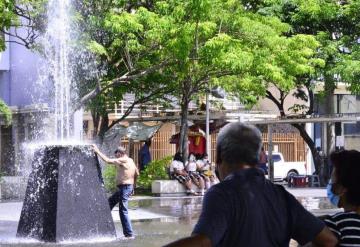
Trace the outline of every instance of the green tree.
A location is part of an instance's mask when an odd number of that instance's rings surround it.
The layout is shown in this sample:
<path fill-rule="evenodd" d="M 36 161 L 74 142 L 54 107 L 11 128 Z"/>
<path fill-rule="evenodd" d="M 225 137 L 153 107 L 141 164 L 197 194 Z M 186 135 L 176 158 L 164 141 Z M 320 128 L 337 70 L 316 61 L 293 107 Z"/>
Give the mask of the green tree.
<path fill-rule="evenodd" d="M 10 42 L 17 43 L 23 45 L 28 48 L 32 47 L 35 43 L 35 39 L 38 37 L 41 26 L 40 16 L 43 12 L 44 0 L 22 0 L 18 1 L 10 0 L 0 0 L 0 52 L 6 49 L 6 42 Z M 0 99 L 0 114 L 4 117 L 6 125 L 10 125 L 12 120 L 12 115 L 11 111 L 4 101 Z M 18 32 L 18 28 L 23 28 L 26 27 L 26 32 L 22 33 Z M 5 40 L 5 35 L 11 36 L 15 39 L 9 40 Z M 14 32 L 9 32 L 10 28 L 14 28 Z"/>
<path fill-rule="evenodd" d="M 97 64 L 101 75 L 86 81 L 82 80 L 80 84 L 82 96 L 79 104 L 86 104 L 91 112 L 95 125 L 95 130 L 99 130 L 96 134 L 101 143 L 105 133 L 116 124 L 126 118 L 131 112 L 135 106 L 150 102 L 158 104 L 170 103 L 166 96 L 174 90 L 171 81 L 171 75 L 165 66 L 176 61 L 167 58 L 164 50 L 166 38 L 161 36 L 166 34 L 166 23 L 140 4 L 124 1 L 105 1 L 86 1 L 78 6 L 79 22 L 83 32 L 82 41 L 92 53 L 96 54 Z M 110 123 L 108 115 L 114 110 L 113 106 L 125 97 L 127 93 L 133 94 L 133 102 L 126 108 L 122 117 Z M 79 79 L 84 78 L 80 72 Z"/>
<path fill-rule="evenodd" d="M 157 23 L 166 23 L 167 31 L 163 36 L 166 40 L 163 47 L 166 52 L 166 57 L 171 61 L 165 68 L 170 71 L 173 76 L 172 80 L 177 86 L 178 90 L 174 92 L 178 99 L 181 107 L 181 117 L 180 146 L 185 160 L 187 156 L 188 105 L 198 94 L 207 91 L 209 86 L 219 84 L 231 91 L 235 91 L 236 84 L 243 91 L 247 91 L 251 88 L 257 89 L 255 82 L 262 82 L 262 77 L 276 78 L 283 84 L 291 79 L 287 78 L 285 71 L 280 71 L 280 66 L 274 66 L 274 61 L 293 68 L 296 61 L 288 64 L 285 55 L 275 60 L 273 53 L 281 50 L 282 45 L 294 46 L 294 42 L 304 43 L 303 48 L 307 48 L 304 53 L 308 52 L 317 43 L 306 36 L 297 37 L 288 40 L 282 34 L 290 29 L 287 25 L 282 23 L 276 18 L 259 15 L 248 10 L 240 1 L 215 1 L 199 0 L 197 1 L 159 1 L 154 4 L 153 15 L 160 19 Z M 253 101 L 255 97 L 242 97 L 248 101 Z"/>
<path fill-rule="evenodd" d="M 151 9 L 151 3 L 135 1 L 120 1 L 106 0 L 92 1 L 73 1 L 75 14 L 73 18 L 79 31 L 79 39 L 76 44 L 83 53 L 79 56 L 75 71 L 79 90 L 81 96 L 76 108 L 86 105 L 92 114 L 95 125 L 96 134 L 101 142 L 106 131 L 128 116 L 136 105 L 142 104 L 150 101 L 156 103 L 168 103 L 164 95 L 174 90 L 169 85 L 167 71 L 160 71 L 167 63 L 156 49 L 162 45 L 159 37 L 155 37 L 151 32 L 156 33 L 154 20 L 151 15 L 141 11 L 135 16 L 130 13 L 141 7 Z M 15 37 L 10 41 L 21 44 L 28 48 L 42 48 L 36 42 L 37 37 L 43 33 L 47 21 L 46 6 L 47 0 L 26 0 L 16 1 L 0 0 L 0 15 L 1 19 L 0 32 Z M 108 114 L 114 110 L 114 105 L 124 98 L 125 93 L 132 93 L 135 101 L 125 109 L 125 115 L 110 124 Z M 5 41 L 1 35 L 0 48 L 4 49 Z M 14 32 L 9 32 L 10 27 L 14 28 Z M 84 62 L 92 66 L 83 66 Z M 24 32 L 17 32 L 22 27 Z M 99 71 L 95 74 L 92 69 Z M 153 22 L 149 26 L 147 21 Z M 91 59 L 96 60 L 95 64 Z M 88 56 L 83 56 L 85 52 Z"/>
<path fill-rule="evenodd" d="M 137 5 L 121 5 L 116 8 L 112 7 L 105 11 L 89 18 L 95 25 L 96 35 L 100 29 L 104 35 L 97 37 L 91 37 L 90 48 L 100 56 L 100 64 L 105 64 L 106 74 L 98 83 L 97 87 L 82 99 L 88 99 L 100 94 L 102 98 L 97 97 L 93 102 L 96 107 L 103 107 L 108 99 L 114 99 L 115 93 L 120 98 L 134 86 L 134 92 L 151 92 L 158 86 L 171 90 L 171 94 L 178 98 L 181 109 L 180 145 L 185 160 L 187 156 L 187 131 L 188 105 L 198 94 L 207 91 L 210 85 L 221 85 L 241 98 L 244 103 L 254 103 L 259 95 L 271 97 L 267 89 L 271 84 L 284 91 L 280 103 L 292 88 L 301 86 L 297 80 L 307 74 L 314 74 L 314 67 L 321 65 L 321 59 L 313 59 L 314 51 L 318 44 L 311 35 L 288 35 L 291 31 L 290 26 L 281 22 L 277 17 L 261 14 L 259 4 L 235 1 L 220 1 L 199 0 L 195 1 L 153 1 L 151 5 L 145 7 Z M 106 120 L 107 112 L 103 109 L 99 112 L 106 112 L 102 116 L 105 129 L 111 127 Z M 139 91 L 140 84 L 146 90 Z M 165 95 L 170 91 L 164 90 L 161 94 Z"/>
<path fill-rule="evenodd" d="M 249 25 L 246 23 L 242 26 L 248 26 L 252 28 L 247 28 L 239 27 L 246 32 L 244 36 L 248 38 L 248 42 L 251 46 L 255 59 L 249 72 L 249 76 L 238 79 L 233 77 L 234 83 L 227 83 L 226 86 L 239 97 L 242 102 L 249 105 L 255 104 L 259 98 L 265 97 L 271 100 L 277 107 L 281 117 L 286 117 L 290 109 L 290 114 L 311 114 L 313 107 L 313 87 L 312 78 L 316 78 L 318 74 L 318 69 L 324 67 L 324 60 L 320 58 L 316 52 L 319 45 L 319 43 L 312 34 L 301 34 L 292 33 L 292 26 L 282 23 L 284 28 L 280 29 L 275 26 L 271 28 L 266 28 L 260 23 Z M 313 154 L 317 154 L 314 143 L 305 130 L 305 125 L 299 124 L 294 124 L 310 148 Z M 294 96 L 303 100 L 305 104 L 298 104 L 294 105 L 289 109 L 285 109 L 285 99 L 290 96 Z M 267 16 L 273 18 L 274 14 L 269 15 L 269 9 L 262 6 L 257 5 L 251 11 L 265 18 Z M 295 94 L 291 95 L 292 90 L 296 90 Z M 278 10 L 279 9 L 272 5 L 273 9 Z"/>
<path fill-rule="evenodd" d="M 315 70 L 310 73 L 305 73 L 296 78 L 296 88 L 298 89 L 294 96 L 303 100 L 306 103 L 293 106 L 291 110 L 299 110 L 300 116 L 310 115 L 314 113 L 314 86 L 319 82 L 323 84 L 323 91 L 319 92 L 319 96 L 323 96 L 326 113 L 330 114 L 335 113 L 334 105 L 334 91 L 339 82 L 345 82 L 353 93 L 358 93 L 358 70 L 357 65 L 359 64 L 358 49 L 359 45 L 358 38 L 359 29 L 358 25 L 359 15 L 358 13 L 359 1 L 349 1 L 315 0 L 308 1 L 302 0 L 291 0 L 287 1 L 279 0 L 261 1 L 255 11 L 264 15 L 277 16 L 284 22 L 288 23 L 292 27 L 287 35 L 292 36 L 300 34 L 305 34 L 314 36 L 319 44 L 315 56 L 323 61 L 322 64 L 316 63 Z M 315 165 L 316 173 L 320 172 L 319 154 L 312 139 L 305 130 L 305 124 L 293 124 L 294 127 L 298 129 L 301 135 L 309 147 L 312 153 Z M 283 102 L 288 93 L 280 87 L 279 90 L 280 98 L 270 94 L 265 95 L 277 105 L 281 116 L 286 116 Z M 328 139 L 334 139 L 329 132 Z"/>
<path fill-rule="evenodd" d="M 4 50 L 6 42 L 10 42 L 17 43 L 24 46 L 28 48 L 33 48 L 36 44 L 36 40 L 44 29 L 46 21 L 45 10 L 47 0 L 0 0 L 0 35 L 0 51 Z M 13 39 L 6 41 L 4 35 L 8 35 L 13 37 Z M 15 29 L 10 33 L 10 28 Z"/>

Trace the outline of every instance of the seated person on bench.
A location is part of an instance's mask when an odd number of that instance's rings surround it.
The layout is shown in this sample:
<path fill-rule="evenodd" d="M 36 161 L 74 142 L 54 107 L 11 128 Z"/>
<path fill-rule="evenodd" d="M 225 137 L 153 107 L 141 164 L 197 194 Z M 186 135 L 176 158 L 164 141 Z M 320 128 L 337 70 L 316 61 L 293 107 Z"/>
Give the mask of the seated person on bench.
<path fill-rule="evenodd" d="M 192 182 L 190 177 L 186 171 L 182 160 L 182 155 L 178 152 L 177 152 L 174 157 L 172 162 L 170 165 L 170 175 L 171 179 L 175 179 L 179 181 L 178 182 L 185 186 L 186 190 L 188 195 L 199 195 L 198 193 L 191 189 Z"/>

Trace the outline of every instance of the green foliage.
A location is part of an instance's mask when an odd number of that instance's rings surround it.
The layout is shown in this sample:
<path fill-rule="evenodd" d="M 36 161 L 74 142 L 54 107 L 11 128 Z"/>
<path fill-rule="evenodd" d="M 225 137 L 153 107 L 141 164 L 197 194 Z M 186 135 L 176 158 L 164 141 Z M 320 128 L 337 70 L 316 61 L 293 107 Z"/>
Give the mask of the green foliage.
<path fill-rule="evenodd" d="M 103 172 L 103 176 L 105 188 L 107 191 L 112 193 L 116 191 L 117 187 L 116 186 L 116 167 L 113 165 L 107 165 L 104 170 Z"/>
<path fill-rule="evenodd" d="M 316 68 L 322 67 L 322 57 L 316 57 L 320 42 L 310 33 L 293 33 L 292 22 L 306 19 L 298 16 L 294 19 L 288 17 L 283 10 L 285 5 L 292 9 L 292 13 L 312 12 L 308 16 L 314 16 L 321 8 L 312 5 L 307 6 L 304 1 L 264 1 L 204 0 L 191 1 L 183 0 L 154 1 L 150 3 L 142 1 L 109 1 L 103 0 L 98 2 L 85 0 L 83 7 L 91 10 L 83 11 L 79 20 L 87 39 L 89 49 L 96 54 L 104 74 L 101 79 L 101 87 L 106 89 L 88 106 L 94 112 L 107 114 L 106 106 L 123 99 L 125 93 L 133 93 L 136 99 L 146 99 L 142 101 L 164 104 L 169 102 L 163 95 L 170 94 L 177 97 L 182 109 L 182 113 L 186 113 L 190 100 L 203 93 L 211 86 L 219 85 L 248 105 L 254 105 L 258 99 L 266 95 L 267 88 L 272 84 L 286 93 L 299 86 L 299 78 L 316 74 Z M 182 129 L 186 129 L 187 119 L 182 119 Z M 186 133 L 179 138 L 185 143 Z M 330 18 L 332 14 L 327 14 L 320 18 Z M 298 4 L 301 9 L 291 8 Z"/>
<path fill-rule="evenodd" d="M 137 185 L 141 188 L 148 189 L 150 189 L 152 181 L 156 180 L 160 180 L 169 179 L 168 170 L 168 168 L 171 162 L 173 156 L 169 156 L 159 160 L 155 160 L 149 163 L 146 167 L 144 171 L 142 171 L 137 181 Z"/>
<path fill-rule="evenodd" d="M 88 44 L 88 49 L 95 54 L 100 55 L 107 55 L 107 52 L 105 48 L 100 44 L 95 41 L 90 41 Z"/>
<path fill-rule="evenodd" d="M 15 1 L 11 0 L 0 0 L 0 30 L 10 28 L 12 22 L 16 17 L 15 13 L 14 15 L 15 5 Z M 5 41 L 1 35 L 0 37 L 0 51 L 4 50 L 5 48 Z"/>
<path fill-rule="evenodd" d="M 0 116 L 4 118 L 5 122 L 6 125 L 10 125 L 12 121 L 12 113 L 8 106 L 6 105 L 4 101 L 0 99 Z"/>
<path fill-rule="evenodd" d="M 11 35 L 18 43 L 30 48 L 36 47 L 35 40 L 39 33 L 43 31 L 44 27 L 45 17 L 45 7 L 48 0 L 0 0 L 0 34 L 6 33 Z M 26 28 L 28 32 L 21 32 L 26 33 L 25 35 L 17 32 L 9 32 L 10 27 L 17 28 Z M 0 51 L 5 50 L 5 41 L 2 34 L 0 37 Z"/>

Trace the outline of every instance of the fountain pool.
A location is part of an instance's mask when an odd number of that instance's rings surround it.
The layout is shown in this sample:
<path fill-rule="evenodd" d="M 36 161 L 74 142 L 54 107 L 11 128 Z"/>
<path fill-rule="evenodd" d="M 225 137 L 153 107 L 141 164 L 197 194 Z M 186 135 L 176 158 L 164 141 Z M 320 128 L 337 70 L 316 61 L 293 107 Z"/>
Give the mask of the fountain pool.
<path fill-rule="evenodd" d="M 136 247 L 141 246 L 152 247 L 159 246 L 189 235 L 198 219 L 201 208 L 201 197 L 158 198 L 150 197 L 133 197 L 129 203 L 129 210 L 136 236 L 135 240 L 126 240 L 121 238 L 122 234 L 122 230 L 117 209 L 116 207 L 112 212 L 118 238 L 115 240 L 102 238 L 78 240 L 73 242 L 45 243 L 21 239 L 17 239 L 15 235 L 21 208 L 21 202 L 14 202 L 0 203 L 0 246 L 30 246 L 73 246 L 77 247 L 84 246 L 92 246 L 96 247 L 101 246 L 108 247 L 123 246 Z M 339 210 L 333 208 L 326 198 L 320 197 L 300 197 L 299 200 L 306 208 L 316 215 L 333 214 Z"/>

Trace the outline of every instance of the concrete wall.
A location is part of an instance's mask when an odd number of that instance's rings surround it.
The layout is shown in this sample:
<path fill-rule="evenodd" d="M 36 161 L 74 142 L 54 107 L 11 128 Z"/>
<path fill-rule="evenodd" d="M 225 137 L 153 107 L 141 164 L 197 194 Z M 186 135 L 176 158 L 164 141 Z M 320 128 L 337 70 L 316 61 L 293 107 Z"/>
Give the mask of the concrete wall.
<path fill-rule="evenodd" d="M 7 47 L 4 52 L 0 53 L 0 98 L 4 100 L 9 106 L 14 106 L 21 107 L 33 104 L 46 103 L 50 100 L 49 95 L 44 94 L 40 88 L 46 89 L 45 92 L 49 92 L 49 85 L 41 86 L 39 83 L 39 70 L 44 67 L 44 62 L 37 52 L 30 50 L 23 46 L 15 43 L 7 43 Z M 9 37 L 9 41 L 15 41 L 15 37 Z M 21 29 L 18 33 L 22 33 Z"/>
<path fill-rule="evenodd" d="M 21 45 L 12 43 L 10 47 L 10 86 L 11 86 L 9 91 L 10 95 L 10 106 L 24 106 L 43 102 L 40 96 L 40 92 L 36 89 L 40 88 L 37 84 L 39 68 L 41 67 L 41 61 L 40 56 Z"/>
<path fill-rule="evenodd" d="M 0 70 L 0 97 L 5 103 L 9 105 L 10 103 L 10 72 L 8 71 L 4 71 Z"/>

